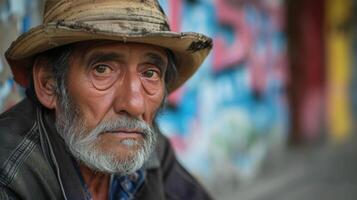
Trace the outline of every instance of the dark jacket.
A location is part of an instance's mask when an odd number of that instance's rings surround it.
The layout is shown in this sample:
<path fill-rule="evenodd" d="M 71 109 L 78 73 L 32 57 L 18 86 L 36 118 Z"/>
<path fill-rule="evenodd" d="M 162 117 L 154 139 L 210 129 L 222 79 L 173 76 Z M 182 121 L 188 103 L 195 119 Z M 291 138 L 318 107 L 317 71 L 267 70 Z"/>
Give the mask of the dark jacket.
<path fill-rule="evenodd" d="M 4 113 L 0 117 L 0 199 L 29 199 L 40 200 L 59 199 L 78 200 L 83 199 L 85 192 L 79 176 L 63 141 L 56 132 L 54 125 L 54 117 L 53 112 L 48 110 L 27 98 L 10 110 Z M 200 185 L 177 161 L 173 151 L 167 139 L 160 134 L 158 140 L 158 144 L 156 149 L 144 166 L 146 173 L 146 178 L 144 183 L 137 193 L 135 199 L 150 199 L 154 200 L 167 199 L 211 199 L 206 192 Z"/>

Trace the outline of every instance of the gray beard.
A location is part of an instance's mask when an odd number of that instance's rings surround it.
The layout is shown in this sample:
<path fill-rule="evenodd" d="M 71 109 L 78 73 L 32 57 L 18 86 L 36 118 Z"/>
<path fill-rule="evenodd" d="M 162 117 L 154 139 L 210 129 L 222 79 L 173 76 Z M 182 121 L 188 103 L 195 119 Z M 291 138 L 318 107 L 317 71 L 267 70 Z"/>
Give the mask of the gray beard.
<path fill-rule="evenodd" d="M 72 101 L 66 91 L 62 90 L 59 100 L 56 112 L 56 128 L 58 132 L 64 140 L 69 150 L 76 159 L 92 169 L 98 171 L 114 174 L 126 175 L 132 173 L 141 168 L 144 163 L 149 157 L 155 146 L 157 135 L 152 127 L 144 122 L 126 115 L 122 115 L 115 119 L 101 121 L 95 128 L 88 130 L 85 120 L 82 116 L 78 106 Z M 137 144 L 140 142 L 133 140 L 127 140 L 121 141 L 121 144 L 126 145 L 129 147 L 133 145 L 139 145 L 138 150 L 128 156 L 122 155 L 116 151 L 103 151 L 100 147 L 98 140 L 98 136 L 103 133 L 114 129 L 136 129 L 143 133 L 143 140 L 142 144 Z"/>

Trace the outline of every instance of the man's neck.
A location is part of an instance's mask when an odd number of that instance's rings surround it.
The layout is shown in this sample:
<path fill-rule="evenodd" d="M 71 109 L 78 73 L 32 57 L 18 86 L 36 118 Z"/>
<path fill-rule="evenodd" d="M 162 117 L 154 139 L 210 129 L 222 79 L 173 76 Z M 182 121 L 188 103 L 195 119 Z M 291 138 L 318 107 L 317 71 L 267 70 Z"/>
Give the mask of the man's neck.
<path fill-rule="evenodd" d="M 91 195 L 93 199 L 94 200 L 107 200 L 108 198 L 109 188 L 110 176 L 111 175 L 100 172 L 96 172 L 92 170 L 86 166 L 82 164 L 80 164 L 80 170 L 86 184 Z"/>

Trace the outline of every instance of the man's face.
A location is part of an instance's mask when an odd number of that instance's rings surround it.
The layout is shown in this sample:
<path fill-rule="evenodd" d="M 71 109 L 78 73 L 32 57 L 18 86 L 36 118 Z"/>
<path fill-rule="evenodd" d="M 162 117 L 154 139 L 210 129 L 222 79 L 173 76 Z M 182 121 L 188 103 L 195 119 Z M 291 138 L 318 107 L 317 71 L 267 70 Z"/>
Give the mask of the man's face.
<path fill-rule="evenodd" d="M 56 110 L 56 128 L 65 140 L 75 157 L 91 167 L 106 172 L 128 173 L 140 167 L 152 151 L 156 135 L 151 127 L 156 114 L 163 101 L 165 94 L 165 86 L 164 77 L 168 62 L 166 53 L 162 48 L 149 45 L 130 43 L 126 44 L 107 42 L 96 43 L 95 42 L 76 45 L 70 57 L 67 75 L 66 90 L 64 96 L 59 98 Z"/>

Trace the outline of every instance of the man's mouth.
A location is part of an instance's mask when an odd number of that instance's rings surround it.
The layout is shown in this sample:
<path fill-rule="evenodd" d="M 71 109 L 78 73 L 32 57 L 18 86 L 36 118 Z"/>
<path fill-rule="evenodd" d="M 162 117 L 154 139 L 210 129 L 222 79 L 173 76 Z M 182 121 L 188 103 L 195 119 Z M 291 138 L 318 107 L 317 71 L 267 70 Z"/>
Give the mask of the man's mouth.
<path fill-rule="evenodd" d="M 144 137 L 144 133 L 140 131 L 136 130 L 125 130 L 119 129 L 121 130 L 113 130 L 105 132 L 108 133 L 114 136 L 121 141 L 121 143 L 129 145 L 133 143 L 133 144 L 138 142 L 138 141 Z"/>

